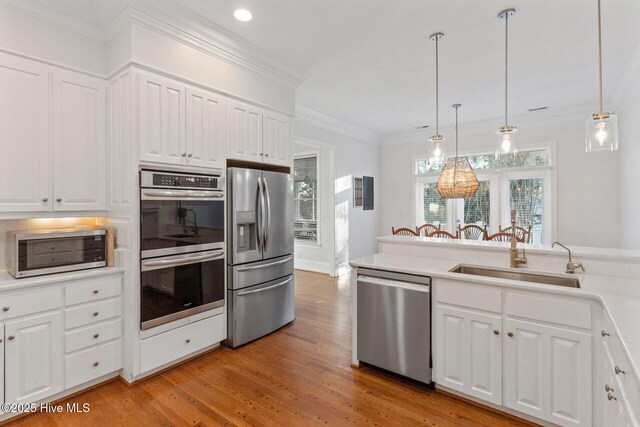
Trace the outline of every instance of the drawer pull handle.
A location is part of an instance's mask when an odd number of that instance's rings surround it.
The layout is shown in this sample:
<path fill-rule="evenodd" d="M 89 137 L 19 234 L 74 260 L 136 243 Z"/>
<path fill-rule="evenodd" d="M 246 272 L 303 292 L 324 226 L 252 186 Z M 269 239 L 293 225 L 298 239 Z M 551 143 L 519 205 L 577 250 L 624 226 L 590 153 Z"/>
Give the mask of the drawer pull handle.
<path fill-rule="evenodd" d="M 15 339 L 15 336 L 12 335 L 8 337 L 8 340 L 11 341 Z"/>
<path fill-rule="evenodd" d="M 42 198 L 42 202 L 46 203 L 47 201 L 48 203 L 48 199 L 49 198 L 46 197 Z"/>
<path fill-rule="evenodd" d="M 190 343 L 190 339 L 186 339 L 186 342 L 187 344 Z"/>
<path fill-rule="evenodd" d="M 494 335 L 499 335 L 500 334 L 499 330 L 495 330 L 493 331 Z"/>
<path fill-rule="evenodd" d="M 97 311 L 93 313 L 93 316 L 96 317 L 99 315 L 99 312 Z"/>
<path fill-rule="evenodd" d="M 55 200 L 59 203 L 62 202 L 62 198 L 58 198 Z"/>
<path fill-rule="evenodd" d="M 96 367 L 99 365 L 99 362 L 97 361 L 93 363 L 93 366 Z"/>
<path fill-rule="evenodd" d="M 96 339 L 99 337 L 99 334 L 97 333 L 93 335 L 93 338 Z"/>
<path fill-rule="evenodd" d="M 623 375 L 627 373 L 626 372 L 617 366 L 615 366 L 614 371 L 616 375 L 623 374 Z"/>
<path fill-rule="evenodd" d="M 10 307 L 3 307 L 2 310 L 4 312 L 6 312 L 10 310 Z"/>
<path fill-rule="evenodd" d="M 99 292 L 98 288 L 97 290 L 96 288 L 94 291 L 93 289 L 93 294 L 98 294 Z"/>
<path fill-rule="evenodd" d="M 612 393 L 608 393 L 607 395 L 607 399 L 610 401 L 615 400 L 617 401 L 617 399 Z"/>
<path fill-rule="evenodd" d="M 605 391 L 610 392 L 616 391 L 614 389 L 607 384 L 605 384 Z"/>
<path fill-rule="evenodd" d="M 509 333 L 507 334 L 509 337 L 513 337 L 515 335 L 511 332 L 507 332 Z"/>

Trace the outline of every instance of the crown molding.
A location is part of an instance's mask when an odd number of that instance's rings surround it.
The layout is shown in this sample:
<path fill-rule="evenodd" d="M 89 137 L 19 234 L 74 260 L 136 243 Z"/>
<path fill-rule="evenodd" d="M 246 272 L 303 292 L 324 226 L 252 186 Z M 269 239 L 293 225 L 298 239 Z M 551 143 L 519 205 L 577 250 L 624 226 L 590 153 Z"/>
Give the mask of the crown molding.
<path fill-rule="evenodd" d="M 510 116 L 510 121 L 518 125 L 518 128 L 529 128 L 539 126 L 547 126 L 586 120 L 597 108 L 593 103 L 587 103 L 559 109 L 555 109 L 551 108 L 547 110 L 535 112 L 529 112 Z M 504 124 L 504 118 L 500 117 L 470 122 L 461 123 L 459 131 L 461 135 L 470 135 L 488 132 L 496 132 L 498 128 Z M 431 135 L 427 132 L 423 131 L 403 134 L 384 136 L 379 143 L 384 146 L 427 141 Z M 444 133 L 454 133 L 454 125 L 448 125 L 440 126 Z"/>
<path fill-rule="evenodd" d="M 367 130 L 344 122 L 318 112 L 309 108 L 300 105 L 296 105 L 295 112 L 295 119 L 301 122 L 355 139 L 361 142 L 373 145 L 379 145 L 380 140 L 380 136 Z"/>

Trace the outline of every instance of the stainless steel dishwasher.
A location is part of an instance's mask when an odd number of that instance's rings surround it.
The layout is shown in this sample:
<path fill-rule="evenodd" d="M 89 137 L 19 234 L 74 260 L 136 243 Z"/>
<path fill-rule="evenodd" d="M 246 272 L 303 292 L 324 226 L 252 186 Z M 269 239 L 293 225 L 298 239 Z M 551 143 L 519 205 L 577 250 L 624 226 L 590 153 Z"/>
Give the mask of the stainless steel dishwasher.
<path fill-rule="evenodd" d="M 357 357 L 359 361 L 426 383 L 431 383 L 431 295 L 430 291 L 431 279 L 428 277 L 362 268 L 358 268 L 357 285 Z"/>

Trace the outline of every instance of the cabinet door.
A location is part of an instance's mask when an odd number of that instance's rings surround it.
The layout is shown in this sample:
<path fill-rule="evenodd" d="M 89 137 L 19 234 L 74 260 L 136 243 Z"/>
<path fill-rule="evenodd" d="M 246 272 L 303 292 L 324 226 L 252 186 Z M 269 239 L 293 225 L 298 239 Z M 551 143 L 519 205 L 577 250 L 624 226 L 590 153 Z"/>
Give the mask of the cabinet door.
<path fill-rule="evenodd" d="M 561 425 L 591 425 L 592 378 L 591 351 L 591 334 L 551 327 L 530 322 L 504 319 L 504 328 L 506 332 L 504 358 L 504 405 L 527 414 Z"/>
<path fill-rule="evenodd" d="M 4 325 L 0 323 L 0 381 L 3 381 L 5 377 L 4 372 L 5 363 L 4 358 L 5 351 L 4 350 L 5 344 Z M 0 386 L 0 403 L 5 403 L 4 394 L 4 389 L 3 382 Z M 0 408 L 0 416 L 3 412 Z"/>
<path fill-rule="evenodd" d="M 437 315 L 436 348 L 437 354 L 435 362 L 437 383 L 492 403 L 501 404 L 502 400 L 501 388 L 502 366 L 501 317 L 489 315 L 469 310 L 463 310 L 437 305 L 436 309 Z"/>
<path fill-rule="evenodd" d="M 106 131 L 106 81 L 75 72 L 60 70 L 54 73 L 54 165 L 53 206 L 55 211 L 107 210 Z"/>
<path fill-rule="evenodd" d="M 263 118 L 262 109 L 243 102 L 233 100 L 229 100 L 229 132 L 228 157 L 233 159 L 257 162 L 262 162 L 264 157 L 263 146 L 263 129 L 262 124 Z"/>
<path fill-rule="evenodd" d="M 287 166 L 291 166 L 292 158 L 291 131 L 291 120 L 288 116 L 269 111 L 265 111 L 264 116 L 263 137 L 264 159 L 265 163 Z"/>
<path fill-rule="evenodd" d="M 0 52 L 0 134 L 2 138 L 0 145 L 0 211 L 6 212 L 29 211 L 48 211 L 50 207 L 49 118 L 49 76 L 48 69 L 45 65 Z"/>
<path fill-rule="evenodd" d="M 51 314 L 36 316 L 5 324 L 6 343 L 5 348 L 5 402 L 20 403 L 33 402 L 62 391 L 64 387 L 64 366 L 62 312 L 57 312 Z"/>
<path fill-rule="evenodd" d="M 186 145 L 187 160 L 190 165 L 217 168 L 226 168 L 227 132 L 227 105 L 225 97 L 211 92 L 188 88 L 187 93 L 187 103 L 186 107 L 187 119 L 186 123 L 187 135 Z"/>
<path fill-rule="evenodd" d="M 138 78 L 139 104 L 138 116 L 140 155 L 141 160 L 175 164 L 183 164 L 187 155 L 185 143 L 186 134 L 185 129 L 185 87 L 179 83 L 159 78 L 149 74 L 139 74 Z"/>

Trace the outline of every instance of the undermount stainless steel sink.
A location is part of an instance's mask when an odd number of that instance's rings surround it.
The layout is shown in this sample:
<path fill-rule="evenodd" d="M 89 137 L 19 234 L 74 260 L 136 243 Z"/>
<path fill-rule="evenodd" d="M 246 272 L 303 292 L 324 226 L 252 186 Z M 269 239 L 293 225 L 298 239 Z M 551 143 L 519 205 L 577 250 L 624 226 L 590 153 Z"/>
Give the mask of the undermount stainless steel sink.
<path fill-rule="evenodd" d="M 580 288 L 580 284 L 579 279 L 565 276 L 558 276 L 549 274 L 531 273 L 480 267 L 461 264 L 449 271 L 451 272 L 463 274 L 480 276 L 537 283 L 542 284 L 567 287 L 576 288 Z"/>

